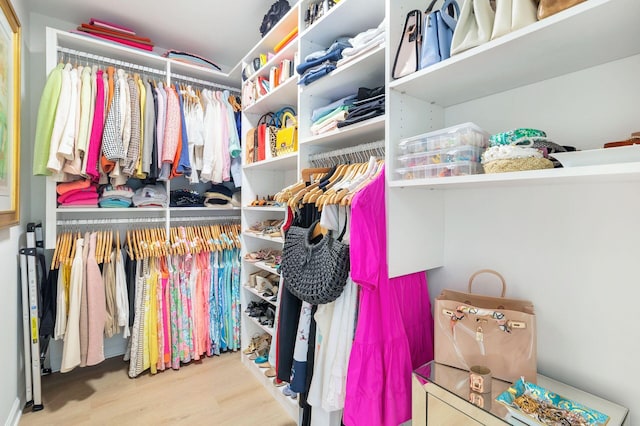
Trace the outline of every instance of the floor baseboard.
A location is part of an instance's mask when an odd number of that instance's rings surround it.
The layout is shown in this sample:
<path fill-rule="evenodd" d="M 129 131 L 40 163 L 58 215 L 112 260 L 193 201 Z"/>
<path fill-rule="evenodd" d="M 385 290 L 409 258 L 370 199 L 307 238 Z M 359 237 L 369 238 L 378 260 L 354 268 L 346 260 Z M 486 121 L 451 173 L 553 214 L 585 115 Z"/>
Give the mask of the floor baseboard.
<path fill-rule="evenodd" d="M 20 398 L 16 398 L 11 408 L 11 410 L 5 422 L 5 426 L 18 426 L 22 413 Z"/>

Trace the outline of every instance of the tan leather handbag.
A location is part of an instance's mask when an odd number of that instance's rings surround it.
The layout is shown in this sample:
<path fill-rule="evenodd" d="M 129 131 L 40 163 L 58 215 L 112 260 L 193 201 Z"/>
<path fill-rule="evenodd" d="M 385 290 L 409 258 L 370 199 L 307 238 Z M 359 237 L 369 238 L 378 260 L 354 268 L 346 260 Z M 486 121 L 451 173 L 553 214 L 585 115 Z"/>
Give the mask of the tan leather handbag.
<path fill-rule="evenodd" d="M 583 2 L 587 0 L 540 0 L 537 13 L 538 19 L 542 19 L 552 15 Z"/>
<path fill-rule="evenodd" d="M 491 369 L 493 377 L 507 381 L 513 382 L 523 375 L 527 381 L 535 382 L 537 377 L 537 343 L 536 320 L 532 303 L 528 301 L 504 298 L 506 290 L 506 284 L 503 277 L 496 271 L 485 269 L 473 274 L 469 281 L 467 293 L 444 289 L 435 301 L 434 321 L 435 335 L 435 362 L 467 370 L 473 365 L 482 365 Z M 472 293 L 472 284 L 475 277 L 482 273 L 490 273 L 499 277 L 502 283 L 502 292 L 501 297 L 484 296 Z"/>

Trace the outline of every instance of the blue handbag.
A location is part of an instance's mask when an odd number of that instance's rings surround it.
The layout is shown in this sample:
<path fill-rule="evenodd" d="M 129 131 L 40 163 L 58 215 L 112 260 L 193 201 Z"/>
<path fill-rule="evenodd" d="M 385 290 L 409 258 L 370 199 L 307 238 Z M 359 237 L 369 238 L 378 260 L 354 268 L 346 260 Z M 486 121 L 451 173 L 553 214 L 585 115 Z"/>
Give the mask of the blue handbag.
<path fill-rule="evenodd" d="M 459 7 L 456 0 L 446 0 L 440 10 L 432 11 L 432 9 L 437 0 L 433 0 L 425 12 L 423 31 L 422 49 L 421 53 L 420 70 L 450 57 L 451 42 L 459 14 Z"/>

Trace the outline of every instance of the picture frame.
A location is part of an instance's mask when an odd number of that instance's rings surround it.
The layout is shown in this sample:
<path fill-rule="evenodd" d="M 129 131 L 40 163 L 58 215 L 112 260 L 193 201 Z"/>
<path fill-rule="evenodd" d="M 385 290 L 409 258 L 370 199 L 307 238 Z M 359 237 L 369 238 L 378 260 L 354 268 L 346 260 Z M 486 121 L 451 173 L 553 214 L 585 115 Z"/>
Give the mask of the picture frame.
<path fill-rule="evenodd" d="M 2 12 L 0 19 L 0 228 L 8 227 L 19 223 L 19 181 L 20 159 L 20 115 L 21 91 L 20 87 L 21 73 L 21 26 L 19 20 L 10 0 L 0 0 L 0 8 Z"/>

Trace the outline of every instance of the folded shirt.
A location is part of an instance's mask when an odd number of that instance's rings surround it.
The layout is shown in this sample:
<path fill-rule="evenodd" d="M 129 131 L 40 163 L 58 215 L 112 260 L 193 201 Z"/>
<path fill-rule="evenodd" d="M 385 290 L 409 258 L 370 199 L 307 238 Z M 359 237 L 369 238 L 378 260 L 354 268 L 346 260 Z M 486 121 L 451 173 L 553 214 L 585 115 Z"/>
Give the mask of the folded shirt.
<path fill-rule="evenodd" d="M 176 190 L 170 192 L 170 207 L 199 207 L 203 206 L 204 197 L 199 194 L 195 191 L 187 190 Z"/>
<path fill-rule="evenodd" d="M 385 31 L 385 20 L 383 19 L 379 25 L 375 28 L 368 29 L 360 33 L 353 37 L 348 39 L 349 43 L 354 47 L 362 46 L 369 44 L 373 40 L 381 35 L 384 35 Z"/>
<path fill-rule="evenodd" d="M 320 64 L 327 61 L 335 62 L 342 58 L 341 52 L 345 48 L 351 46 L 347 41 L 342 42 L 337 42 L 332 45 L 333 49 L 327 53 L 323 55 L 304 62 L 300 64 L 296 67 L 296 71 L 301 75 L 305 74 L 308 69 L 315 67 Z"/>
<path fill-rule="evenodd" d="M 107 185 L 102 188 L 101 198 L 132 198 L 134 194 L 133 190 L 129 187 L 125 185 L 120 185 L 115 187 L 111 185 Z"/>
<path fill-rule="evenodd" d="M 56 190 L 59 195 L 62 195 L 70 191 L 83 189 L 90 188 L 91 184 L 90 180 L 86 179 L 84 180 L 79 180 L 70 182 L 60 183 L 56 185 Z"/>
<path fill-rule="evenodd" d="M 143 187 L 136 190 L 132 198 L 134 205 L 149 207 L 153 206 L 166 207 L 167 197 L 166 191 L 161 184 L 156 184 L 154 185 L 146 185 Z"/>
<path fill-rule="evenodd" d="M 341 107 L 340 106 L 341 110 L 337 110 L 319 122 L 312 125 L 310 129 L 313 134 L 318 134 L 327 132 L 327 131 L 335 129 L 338 122 L 343 121 L 347 118 L 348 114 L 347 107 Z"/>
<path fill-rule="evenodd" d="M 313 129 L 312 132 L 315 135 L 317 135 L 329 132 L 337 129 L 340 122 L 345 121 L 343 120 L 330 120 L 326 121 L 321 125 Z"/>
<path fill-rule="evenodd" d="M 384 103 L 378 107 L 364 111 L 360 115 L 354 116 L 350 116 L 345 120 L 338 123 L 336 127 L 341 128 L 370 119 L 384 114 L 385 110 Z"/>
<path fill-rule="evenodd" d="M 377 43 L 370 44 L 351 50 L 349 54 L 345 54 L 343 51 L 343 56 L 337 63 L 338 67 L 343 66 L 363 56 L 381 46 L 384 44 L 385 40 L 384 36 L 381 36 L 381 39 Z"/>
<path fill-rule="evenodd" d="M 57 199 L 58 203 L 64 203 L 68 200 L 89 199 L 98 199 L 97 189 L 93 186 L 88 188 L 68 191 L 61 195 Z"/>
<path fill-rule="evenodd" d="M 80 207 L 98 207 L 98 205 L 97 198 L 95 201 L 85 200 L 79 200 L 66 202 L 58 206 L 59 208 Z"/>
<path fill-rule="evenodd" d="M 208 192 L 203 194 L 205 198 L 204 203 L 204 207 L 239 207 L 240 203 L 231 197 L 220 193 Z"/>
<path fill-rule="evenodd" d="M 132 202 L 130 198 L 110 198 L 106 199 L 101 199 L 98 204 L 102 208 L 127 208 L 131 206 Z"/>
<path fill-rule="evenodd" d="M 304 58 L 304 62 L 310 62 L 322 57 L 334 51 L 339 49 L 341 50 L 347 47 L 351 46 L 350 37 L 346 36 L 341 36 L 336 39 L 330 46 L 329 48 L 322 50 L 315 51 L 309 54 Z"/>
<path fill-rule="evenodd" d="M 337 107 L 344 106 L 352 105 L 357 98 L 357 94 L 353 94 L 342 98 L 322 107 L 317 108 L 312 111 L 311 120 L 314 123 L 321 119 L 324 116 L 334 111 Z"/>
<path fill-rule="evenodd" d="M 335 62 L 330 62 L 323 66 L 322 68 L 315 71 L 306 73 L 300 78 L 299 85 L 308 85 L 317 80 L 327 75 L 337 68 Z"/>

